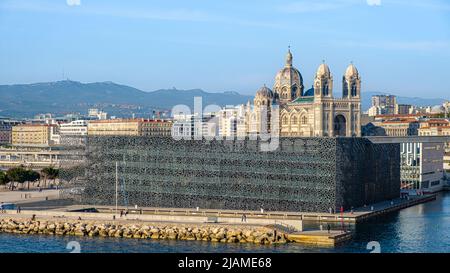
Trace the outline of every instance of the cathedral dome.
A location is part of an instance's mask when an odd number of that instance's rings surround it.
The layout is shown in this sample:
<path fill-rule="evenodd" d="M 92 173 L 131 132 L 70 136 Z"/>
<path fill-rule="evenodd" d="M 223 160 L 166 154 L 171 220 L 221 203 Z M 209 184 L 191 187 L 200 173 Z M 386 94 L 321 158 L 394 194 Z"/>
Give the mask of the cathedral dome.
<path fill-rule="evenodd" d="M 304 82 L 300 73 L 296 68 L 292 67 L 286 67 L 284 68 L 278 72 L 275 78 L 275 82 L 279 84 L 280 86 L 283 85 L 287 85 L 291 86 L 295 83 L 300 83 L 301 86 Z"/>
<path fill-rule="evenodd" d="M 316 77 L 321 78 L 321 77 L 325 77 L 329 78 L 331 75 L 330 69 L 329 68 L 327 64 L 323 63 L 319 66 L 319 67 L 316 73 Z"/>
<path fill-rule="evenodd" d="M 359 77 L 359 73 L 355 66 L 352 64 L 350 64 L 347 68 L 345 73 L 345 77 L 348 78 L 355 77 Z"/>
<path fill-rule="evenodd" d="M 264 85 L 264 86 L 259 89 L 256 93 L 256 96 L 260 97 L 269 98 L 273 98 L 274 96 L 274 94 L 272 90 Z"/>
<path fill-rule="evenodd" d="M 288 52 L 286 56 L 286 62 L 285 67 L 278 72 L 275 78 L 275 87 L 287 86 L 292 87 L 290 86 L 298 85 L 297 88 L 302 88 L 303 86 L 303 81 L 301 73 L 296 68 L 292 66 L 292 62 L 293 56 L 289 49 Z"/>

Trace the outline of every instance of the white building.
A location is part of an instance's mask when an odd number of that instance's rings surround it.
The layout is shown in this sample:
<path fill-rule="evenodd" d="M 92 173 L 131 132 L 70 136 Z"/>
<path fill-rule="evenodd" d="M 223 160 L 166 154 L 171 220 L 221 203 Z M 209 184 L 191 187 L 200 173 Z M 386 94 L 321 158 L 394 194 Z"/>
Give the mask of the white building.
<path fill-rule="evenodd" d="M 239 136 L 246 136 L 246 118 L 245 120 L 246 109 L 244 105 L 240 105 L 235 107 L 226 107 L 219 112 L 219 136 L 224 137 L 229 137 L 231 138 Z"/>
<path fill-rule="evenodd" d="M 88 110 L 88 116 L 91 118 L 100 119 L 98 120 L 103 120 L 107 119 L 107 112 L 105 112 L 95 108 L 92 108 Z"/>
<path fill-rule="evenodd" d="M 401 186 L 403 190 L 407 190 L 415 192 L 425 192 L 423 193 L 441 191 L 444 183 L 443 179 L 444 175 L 443 169 L 444 143 L 401 143 Z"/>
<path fill-rule="evenodd" d="M 218 124 L 218 119 L 215 114 L 211 113 L 204 113 L 201 118 L 198 114 L 174 114 L 173 118 L 174 122 L 172 128 L 172 137 L 176 139 L 184 139 L 188 140 L 193 139 L 199 139 L 203 137 L 212 138 L 218 136 L 219 127 Z"/>
<path fill-rule="evenodd" d="M 63 136 L 83 136 L 87 135 L 87 128 L 88 122 L 85 120 L 76 120 L 71 122 L 63 124 L 60 125 L 60 135 Z"/>
<path fill-rule="evenodd" d="M 371 106 L 368 110 L 367 112 L 368 116 L 372 117 L 384 114 L 386 112 L 379 106 Z"/>

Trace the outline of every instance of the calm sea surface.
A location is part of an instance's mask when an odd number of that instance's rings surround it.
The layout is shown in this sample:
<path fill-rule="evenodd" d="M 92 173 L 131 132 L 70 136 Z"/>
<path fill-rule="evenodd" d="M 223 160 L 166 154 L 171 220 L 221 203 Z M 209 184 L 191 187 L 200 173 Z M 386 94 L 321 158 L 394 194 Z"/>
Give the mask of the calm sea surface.
<path fill-rule="evenodd" d="M 445 252 L 450 253 L 450 192 L 439 194 L 437 200 L 432 202 L 415 206 L 371 220 L 355 227 L 346 225 L 345 228 L 355 229 L 355 235 L 353 240 L 342 246 L 334 248 L 323 248 L 309 247 L 293 244 L 277 246 L 262 246 L 250 244 L 227 244 L 190 241 L 180 241 L 112 238 L 98 238 L 63 236 L 33 235 L 21 235 L 0 233 L 0 252 L 70 252 L 66 245 L 73 240 L 79 243 L 81 252 L 140 252 L 147 253 L 156 252 L 160 253 L 165 252 L 371 252 L 367 248 L 367 244 L 372 241 L 378 242 L 381 252 Z M 316 224 L 307 224 L 305 228 L 312 227 Z M 339 223 L 333 228 L 340 228 Z"/>

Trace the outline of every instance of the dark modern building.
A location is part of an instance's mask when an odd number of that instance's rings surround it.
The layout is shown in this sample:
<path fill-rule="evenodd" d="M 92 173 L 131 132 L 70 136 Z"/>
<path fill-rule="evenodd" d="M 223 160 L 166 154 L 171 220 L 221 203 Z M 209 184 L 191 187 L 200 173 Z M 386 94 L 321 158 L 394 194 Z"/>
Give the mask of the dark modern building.
<path fill-rule="evenodd" d="M 231 141 L 220 140 L 208 141 L 184 140 L 176 141 L 169 137 L 123 136 L 88 137 L 87 154 L 87 168 L 81 201 L 88 204 L 99 205 L 115 205 L 116 165 L 117 162 L 119 205 L 139 206 L 232 209 L 283 211 L 326 212 L 331 208 L 337 210 L 342 206 L 346 209 L 398 197 L 400 189 L 400 153 L 398 144 L 372 144 L 369 140 L 362 138 L 281 138 L 278 150 L 271 152 L 261 152 L 259 140 Z"/>

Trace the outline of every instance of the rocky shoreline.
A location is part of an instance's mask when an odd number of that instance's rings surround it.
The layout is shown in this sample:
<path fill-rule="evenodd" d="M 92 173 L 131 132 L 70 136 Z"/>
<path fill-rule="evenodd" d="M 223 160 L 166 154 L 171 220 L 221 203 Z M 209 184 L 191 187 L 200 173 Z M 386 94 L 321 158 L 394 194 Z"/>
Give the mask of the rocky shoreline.
<path fill-rule="evenodd" d="M 0 232 L 23 234 L 71 235 L 76 236 L 106 237 L 123 238 L 156 239 L 181 240 L 191 240 L 230 243 L 278 244 L 289 243 L 288 237 L 284 234 L 264 227 L 250 226 L 226 226 L 216 225 L 172 224 L 154 223 L 150 224 L 140 223 L 102 223 L 90 221 L 67 221 L 45 220 L 2 219 L 0 219 Z"/>

